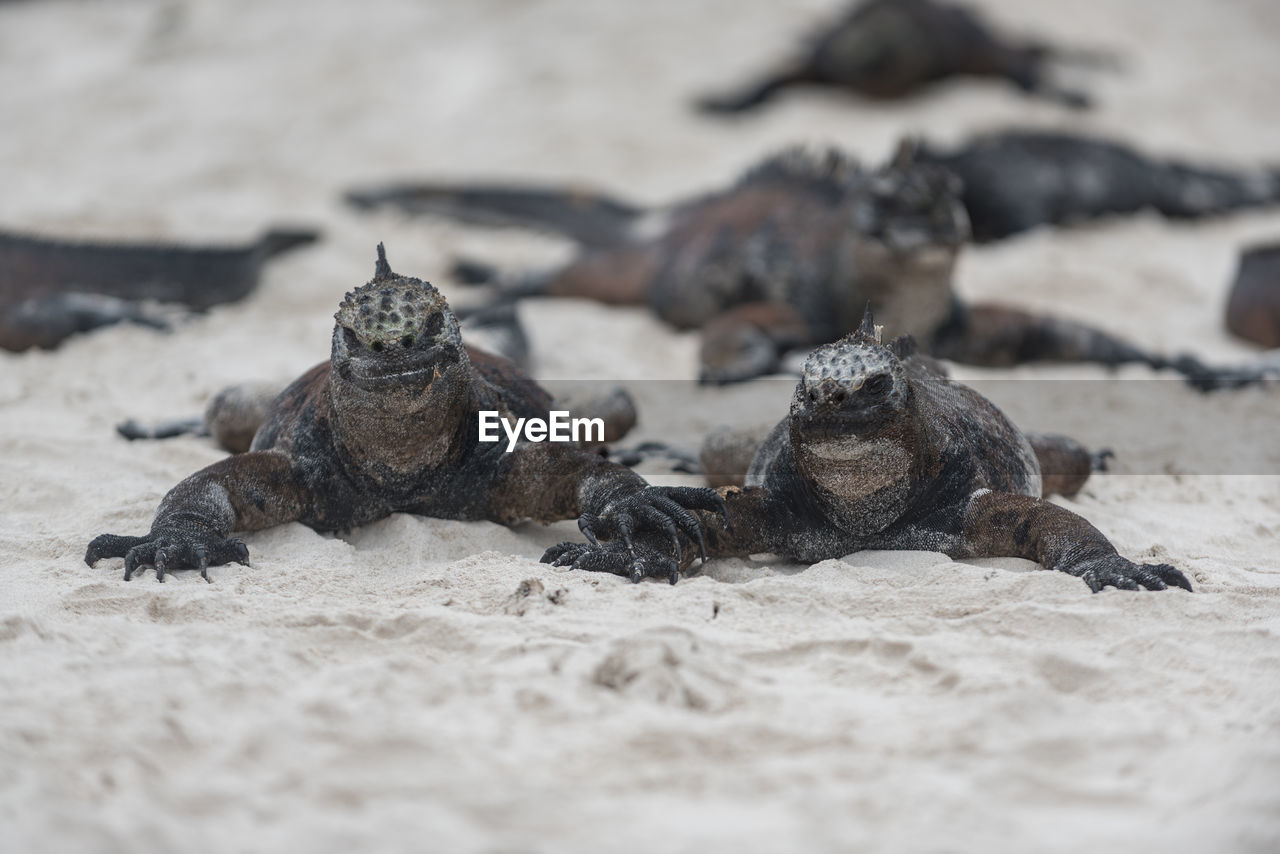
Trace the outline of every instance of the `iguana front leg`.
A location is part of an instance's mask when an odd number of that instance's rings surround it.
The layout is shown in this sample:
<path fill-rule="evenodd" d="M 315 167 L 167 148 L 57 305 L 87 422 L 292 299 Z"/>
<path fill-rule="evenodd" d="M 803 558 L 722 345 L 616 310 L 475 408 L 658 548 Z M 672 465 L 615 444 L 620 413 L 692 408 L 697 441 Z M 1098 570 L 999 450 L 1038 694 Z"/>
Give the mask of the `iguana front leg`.
<path fill-rule="evenodd" d="M 634 535 L 647 531 L 658 532 L 679 552 L 681 532 L 690 538 L 704 554 L 702 527 L 692 510 L 723 510 L 723 500 L 712 490 L 706 488 L 649 486 L 640 475 L 603 457 L 563 443 L 546 442 L 519 446 L 511 453 L 501 454 L 487 494 L 491 496 L 485 517 L 509 526 L 527 517 L 543 523 L 577 517 L 583 534 L 593 543 L 601 538 L 618 540 L 630 547 Z"/>
<path fill-rule="evenodd" d="M 785 504 L 762 487 L 727 486 L 714 491 L 724 501 L 725 511 L 719 514 L 704 512 L 698 514 L 704 531 L 707 557 L 741 556 L 774 551 L 787 552 L 788 531 L 799 524 Z M 665 578 L 674 585 L 682 572 L 693 563 L 694 552 L 690 549 L 672 551 L 669 542 L 653 535 L 633 539 L 631 544 L 620 541 L 602 544 L 565 542 L 552 547 L 543 555 L 542 562 L 589 571 L 607 572 L 628 577 L 635 583 L 650 577 Z"/>
<path fill-rule="evenodd" d="M 738 305 L 709 320 L 702 328 L 699 381 L 708 384 L 726 384 L 748 380 L 778 370 L 780 354 L 812 342 L 812 335 L 803 319 L 793 307 L 780 303 L 763 301 Z"/>
<path fill-rule="evenodd" d="M 90 541 L 84 561 L 91 567 L 102 557 L 124 557 L 126 582 L 139 567 L 153 565 L 160 582 L 168 571 L 181 568 L 197 568 L 208 582 L 207 566 L 236 562 L 244 564 L 248 561 L 248 548 L 238 539 L 228 539 L 231 532 L 258 530 L 301 518 L 306 504 L 305 490 L 296 476 L 289 458 L 280 451 L 259 451 L 237 455 L 208 466 L 179 483 L 162 500 L 149 533 L 142 537 L 104 534 Z"/>
<path fill-rule="evenodd" d="M 1182 572 L 1167 564 L 1136 564 L 1122 557 L 1102 533 L 1081 517 L 1055 504 L 1028 495 L 979 491 L 971 498 L 963 518 L 963 547 L 968 556 L 1014 556 L 1037 561 L 1048 569 L 1061 571 L 1079 577 L 1096 593 L 1106 586 L 1134 590 L 1144 587 L 1150 590 L 1161 590 L 1171 585 L 1192 591 L 1191 585 Z"/>

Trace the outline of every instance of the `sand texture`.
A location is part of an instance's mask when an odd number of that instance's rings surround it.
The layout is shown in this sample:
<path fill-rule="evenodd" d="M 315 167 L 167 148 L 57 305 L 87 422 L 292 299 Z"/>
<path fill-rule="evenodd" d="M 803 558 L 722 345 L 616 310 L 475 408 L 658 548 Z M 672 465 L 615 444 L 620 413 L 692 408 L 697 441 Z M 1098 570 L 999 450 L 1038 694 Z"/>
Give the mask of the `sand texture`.
<path fill-rule="evenodd" d="M 289 379 L 327 356 L 333 311 L 344 292 L 368 279 L 379 239 L 397 270 L 436 281 L 459 303 L 476 298 L 444 278 L 455 254 L 491 258 L 514 269 L 553 262 L 569 248 L 529 234 L 347 210 L 342 190 L 395 177 L 522 177 L 590 182 L 648 204 L 719 185 L 764 153 L 790 142 L 833 142 L 875 162 L 908 130 L 947 140 L 1010 124 L 1096 130 L 1161 153 L 1243 164 L 1280 159 L 1280 5 L 1273 1 L 981 0 L 1008 28 L 1113 48 L 1129 59 L 1122 74 L 1088 77 L 1100 108 L 1084 115 L 1025 99 L 1000 84 L 949 84 L 911 102 L 879 106 L 820 92 L 795 92 L 752 120 L 720 123 L 693 115 L 688 101 L 786 55 L 789 41 L 840 5 L 832 0 L 617 3 L 559 0 L 252 2 L 248 0 L 43 0 L 0 4 L 0 228 L 87 236 L 239 241 L 278 221 L 320 225 L 325 241 L 272 263 L 253 297 L 182 323 L 172 335 L 124 326 L 77 338 L 55 352 L 0 353 L 0 845 L 2 852 L 746 852 L 1267 852 L 1280 847 L 1280 392 L 1256 389 L 1207 398 L 1139 369 L 963 370 L 1026 427 L 1058 430 L 1116 451 L 1115 469 L 1068 502 L 1131 558 L 1173 562 L 1198 592 L 1090 594 L 1080 581 L 1014 558 L 956 562 L 936 553 L 864 552 L 806 567 L 762 559 L 717 561 L 675 587 L 555 569 L 536 562 L 546 546 L 577 534 L 573 523 L 515 528 L 396 515 L 337 539 L 294 524 L 247 536 L 252 566 L 124 583 L 119 559 L 85 567 L 84 546 L 98 532 L 142 533 L 169 487 L 222 455 L 204 439 L 130 445 L 113 434 L 117 421 L 194 413 L 226 382 Z M 1185 225 L 1146 215 L 965 250 L 956 285 L 966 297 L 1004 298 L 1090 321 L 1159 349 L 1234 360 L 1251 354 L 1221 329 L 1224 295 L 1240 246 L 1280 235 L 1280 211 Z M 538 300 L 521 306 L 540 378 L 628 381 L 643 410 L 637 438 L 666 438 L 689 447 L 715 425 L 781 417 L 790 380 L 713 391 L 692 388 L 698 342 L 637 310 Z"/>

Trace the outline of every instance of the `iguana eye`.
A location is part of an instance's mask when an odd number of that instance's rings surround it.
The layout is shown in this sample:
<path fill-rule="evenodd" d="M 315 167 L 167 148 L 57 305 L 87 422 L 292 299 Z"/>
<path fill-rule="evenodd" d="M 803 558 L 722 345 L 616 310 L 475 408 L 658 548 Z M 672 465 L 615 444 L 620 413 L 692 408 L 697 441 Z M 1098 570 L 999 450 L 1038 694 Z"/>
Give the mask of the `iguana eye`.
<path fill-rule="evenodd" d="M 411 335 L 406 335 L 401 338 L 401 343 L 405 348 L 409 348 L 413 346 L 414 342 L 414 337 Z"/>
<path fill-rule="evenodd" d="M 429 337 L 434 337 L 439 334 L 443 326 L 443 318 L 441 314 L 435 313 L 430 316 L 426 324 L 425 331 Z"/>
<path fill-rule="evenodd" d="M 891 378 L 886 374 L 877 374 L 866 381 L 864 385 L 864 392 L 869 395 L 876 396 L 882 395 L 888 391 L 891 385 Z"/>
<path fill-rule="evenodd" d="M 349 349 L 353 349 L 358 348 L 359 342 L 357 337 L 353 330 L 343 326 L 342 331 L 343 339 Z"/>

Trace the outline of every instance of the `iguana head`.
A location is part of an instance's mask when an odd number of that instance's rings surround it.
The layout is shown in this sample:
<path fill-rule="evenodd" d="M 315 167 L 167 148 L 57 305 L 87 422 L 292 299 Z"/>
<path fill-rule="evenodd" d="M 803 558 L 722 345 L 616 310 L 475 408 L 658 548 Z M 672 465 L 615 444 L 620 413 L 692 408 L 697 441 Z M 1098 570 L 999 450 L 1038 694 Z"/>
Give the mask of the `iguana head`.
<path fill-rule="evenodd" d="M 854 227 L 858 232 L 878 239 L 896 253 L 903 254 L 930 248 L 956 249 L 970 238 L 969 220 L 961 199 L 962 185 L 959 178 L 944 167 L 916 161 L 916 144 L 911 140 L 905 140 L 890 163 L 868 175 L 856 194 L 851 210 Z"/>
<path fill-rule="evenodd" d="M 910 349 L 910 339 L 904 336 L 888 346 L 882 345 L 868 305 L 861 328 L 840 341 L 817 348 L 807 359 L 792 403 L 789 429 L 793 458 L 803 478 L 815 487 L 819 500 L 826 502 L 828 512 L 859 530 L 878 530 L 901 516 L 920 448 L 920 420 L 914 416 L 914 392 L 903 358 Z"/>
<path fill-rule="evenodd" d="M 332 366 L 344 382 L 369 391 L 379 392 L 424 390 L 455 366 L 464 365 L 467 360 L 457 321 L 441 293 L 428 282 L 394 273 L 388 263 L 383 245 L 379 244 L 374 277 L 366 284 L 347 293 L 336 313 L 332 347 Z"/>
<path fill-rule="evenodd" d="M 859 329 L 839 341 L 816 348 L 807 358 L 791 404 L 792 425 L 802 438 L 831 439 L 849 435 L 873 434 L 905 414 L 912 390 L 901 357 L 911 346 L 910 339 L 905 337 L 888 346 L 880 343 L 880 330 L 875 325 L 869 304 Z"/>

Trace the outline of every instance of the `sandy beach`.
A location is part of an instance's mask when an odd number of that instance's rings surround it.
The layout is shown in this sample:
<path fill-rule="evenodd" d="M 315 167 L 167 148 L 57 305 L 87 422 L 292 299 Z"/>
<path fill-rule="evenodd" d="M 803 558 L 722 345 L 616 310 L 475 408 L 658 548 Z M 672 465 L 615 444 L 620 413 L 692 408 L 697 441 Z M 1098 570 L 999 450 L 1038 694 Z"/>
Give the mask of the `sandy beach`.
<path fill-rule="evenodd" d="M 1116 453 L 1113 469 L 1061 504 L 1091 520 L 1130 559 L 1174 563 L 1197 591 L 1091 593 L 1079 580 L 1013 557 L 959 562 L 930 552 L 863 552 L 805 567 L 767 558 L 718 560 L 673 587 L 540 565 L 544 548 L 577 535 L 575 524 L 504 526 L 397 515 L 336 538 L 295 523 L 246 536 L 253 565 L 123 582 L 121 560 L 84 565 L 85 544 L 100 532 L 143 533 L 167 489 L 223 455 L 205 438 L 129 444 L 114 433 L 118 421 L 194 414 L 228 382 L 289 379 L 327 357 L 334 310 L 343 293 L 369 279 L 380 240 L 397 271 L 435 281 L 455 303 L 478 298 L 446 278 L 454 256 L 480 256 L 517 270 L 567 258 L 568 245 L 528 233 L 350 210 L 341 192 L 396 177 L 500 177 L 585 182 L 654 205 L 722 184 L 763 155 L 793 142 L 834 143 L 874 164 L 908 131 L 947 141 L 999 126 L 1055 127 L 1106 134 L 1156 153 L 1238 165 L 1280 161 L 1280 7 L 1274 0 L 979 2 L 1007 30 L 1113 49 L 1126 59 L 1122 73 L 1087 76 L 1099 107 L 1083 115 L 1026 99 L 999 83 L 954 82 L 897 105 L 800 90 L 750 120 L 716 121 L 693 114 L 689 102 L 784 57 L 795 39 L 842 6 L 832 0 L 611 4 L 569 0 L 473 0 L 467 3 L 33 0 L 0 4 L 0 228 L 59 235 L 210 242 L 246 240 L 275 222 L 318 225 L 324 241 L 273 261 L 252 297 L 181 322 L 172 333 L 122 326 L 74 338 L 56 351 L 0 354 L 0 852 L 776 852 L 1270 852 L 1280 848 L 1280 388 L 1205 395 L 1141 369 L 1027 367 L 1001 372 L 955 366 L 1027 428 L 1063 432 Z M 956 289 L 1086 320 L 1159 350 L 1235 362 L 1255 354 L 1222 329 L 1222 307 L 1240 247 L 1280 235 L 1280 209 L 1187 225 L 1143 215 L 965 249 Z M 709 428 L 783 416 L 794 379 L 698 390 L 695 334 L 673 332 L 642 310 L 538 299 L 520 305 L 539 379 L 624 382 L 642 406 L 634 441 L 659 437 L 691 449 Z"/>

